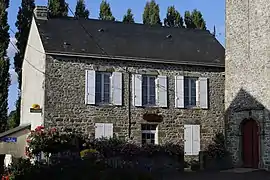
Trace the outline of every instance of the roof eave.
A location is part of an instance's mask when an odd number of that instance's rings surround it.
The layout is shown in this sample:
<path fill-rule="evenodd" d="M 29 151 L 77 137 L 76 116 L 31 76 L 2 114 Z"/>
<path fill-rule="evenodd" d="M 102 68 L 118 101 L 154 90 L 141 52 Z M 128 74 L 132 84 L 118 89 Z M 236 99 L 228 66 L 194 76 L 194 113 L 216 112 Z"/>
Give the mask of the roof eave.
<path fill-rule="evenodd" d="M 59 52 L 52 51 L 48 52 L 47 50 L 46 55 L 62 56 L 73 57 L 92 58 L 109 59 L 107 58 L 114 60 L 136 61 L 141 62 L 145 62 L 162 63 L 163 60 L 163 63 L 168 64 L 187 65 L 201 66 L 216 67 L 224 68 L 225 66 L 225 64 L 209 63 L 202 62 L 204 63 L 197 62 L 183 61 L 170 60 L 166 59 L 167 60 L 161 59 L 146 58 L 136 57 L 132 57 L 116 56 L 112 56 L 96 54 L 89 54 L 77 53 Z"/>
<path fill-rule="evenodd" d="M 10 135 L 15 133 L 26 129 L 31 127 L 31 124 L 25 124 L 27 125 L 22 125 L 9 130 L 4 132 L 0 134 L 0 138 L 2 138 Z"/>

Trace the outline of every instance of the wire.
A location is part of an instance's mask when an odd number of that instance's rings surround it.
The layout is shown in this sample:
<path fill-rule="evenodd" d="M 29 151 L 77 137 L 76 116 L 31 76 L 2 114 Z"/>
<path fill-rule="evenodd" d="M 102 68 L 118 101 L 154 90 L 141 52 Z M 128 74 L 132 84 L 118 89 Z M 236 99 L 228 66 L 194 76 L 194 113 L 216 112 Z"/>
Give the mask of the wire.
<path fill-rule="evenodd" d="M 25 58 L 24 57 L 24 61 L 25 61 L 32 67 L 36 70 L 43 74 L 44 74 L 46 73 L 42 71 L 37 68 Z M 19 51 L 16 46 L 15 46 L 13 42 L 10 41 L 11 44 L 18 53 Z M 21 70 L 20 69 L 20 71 L 21 71 Z"/>

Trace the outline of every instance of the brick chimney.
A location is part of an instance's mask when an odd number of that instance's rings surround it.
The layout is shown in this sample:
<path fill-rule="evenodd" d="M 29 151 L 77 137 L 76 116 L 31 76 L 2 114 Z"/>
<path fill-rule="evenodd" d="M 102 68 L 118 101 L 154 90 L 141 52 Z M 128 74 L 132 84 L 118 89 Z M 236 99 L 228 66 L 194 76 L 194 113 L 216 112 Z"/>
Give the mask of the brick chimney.
<path fill-rule="evenodd" d="M 47 20 L 48 18 L 48 10 L 47 6 L 36 6 L 34 10 L 34 12 L 35 18 L 43 20 Z"/>

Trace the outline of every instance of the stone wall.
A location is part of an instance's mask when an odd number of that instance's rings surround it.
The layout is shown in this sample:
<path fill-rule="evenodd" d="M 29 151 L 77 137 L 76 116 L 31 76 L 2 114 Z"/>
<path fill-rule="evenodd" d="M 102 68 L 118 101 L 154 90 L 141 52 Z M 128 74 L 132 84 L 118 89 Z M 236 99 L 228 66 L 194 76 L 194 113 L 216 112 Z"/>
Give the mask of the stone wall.
<path fill-rule="evenodd" d="M 251 0 L 226 0 L 226 58 L 225 67 L 226 71 L 225 94 L 225 104 L 227 119 L 227 133 L 228 145 L 234 156 L 234 163 L 240 166 L 243 164 L 241 154 L 243 149 L 241 143 L 241 136 L 240 125 L 243 120 L 251 118 L 257 121 L 260 129 L 259 136 L 260 142 L 259 153 L 260 159 L 259 168 L 270 168 L 270 116 L 269 112 L 270 106 L 270 60 L 270 25 L 269 21 L 270 13 L 270 0 L 264 0 L 257 1 Z"/>
<path fill-rule="evenodd" d="M 172 142 L 178 142 L 183 143 L 184 129 L 184 124 L 201 124 L 201 149 L 203 149 L 211 140 L 216 131 L 223 131 L 224 125 L 223 117 L 224 111 L 224 68 L 208 67 L 202 67 L 145 63 L 121 61 L 112 61 L 97 59 L 87 59 L 56 57 L 52 57 L 48 56 L 46 63 L 45 98 L 44 117 L 45 115 L 45 126 L 56 126 L 60 128 L 67 127 L 76 129 L 88 135 L 94 135 L 94 123 L 101 122 L 110 122 L 114 124 L 114 134 L 118 137 L 127 137 L 129 132 L 128 89 L 129 75 L 127 72 L 135 73 L 139 70 L 144 70 L 149 71 L 153 70 L 158 71 L 159 74 L 168 76 L 168 108 L 156 108 L 163 116 L 163 121 L 159 123 L 158 132 L 159 143 Z M 123 72 L 123 77 L 124 81 L 123 85 L 124 101 L 123 106 L 119 107 L 109 106 L 99 106 L 85 105 L 85 70 L 90 70 L 94 68 L 114 68 L 115 71 Z M 175 99 L 174 86 L 174 75 L 204 76 L 209 78 L 209 109 L 205 110 L 199 109 L 178 109 L 174 108 Z M 141 142 L 141 123 L 147 123 L 142 117 L 148 109 L 135 107 L 131 106 L 131 136 L 136 142 Z"/>

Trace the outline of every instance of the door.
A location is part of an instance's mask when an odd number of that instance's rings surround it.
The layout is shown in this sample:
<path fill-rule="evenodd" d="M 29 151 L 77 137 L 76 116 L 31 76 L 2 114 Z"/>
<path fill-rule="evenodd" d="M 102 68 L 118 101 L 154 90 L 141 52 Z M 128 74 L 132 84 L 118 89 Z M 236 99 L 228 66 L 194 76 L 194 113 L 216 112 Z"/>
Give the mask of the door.
<path fill-rule="evenodd" d="M 259 158 L 259 128 L 257 123 L 255 120 L 249 119 L 251 120 L 245 120 L 242 124 L 242 137 L 243 142 L 242 146 L 243 162 L 244 167 L 251 168 L 258 168 Z"/>

